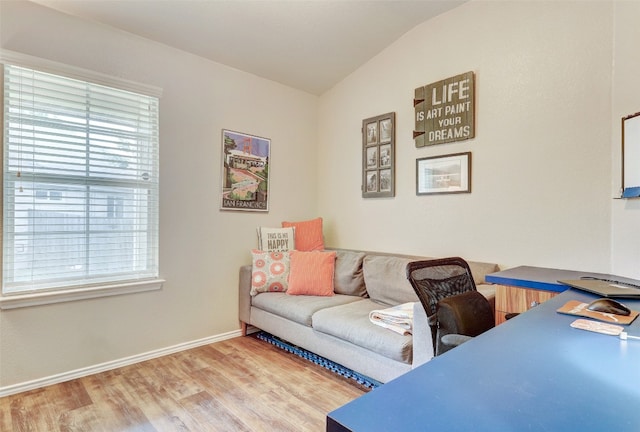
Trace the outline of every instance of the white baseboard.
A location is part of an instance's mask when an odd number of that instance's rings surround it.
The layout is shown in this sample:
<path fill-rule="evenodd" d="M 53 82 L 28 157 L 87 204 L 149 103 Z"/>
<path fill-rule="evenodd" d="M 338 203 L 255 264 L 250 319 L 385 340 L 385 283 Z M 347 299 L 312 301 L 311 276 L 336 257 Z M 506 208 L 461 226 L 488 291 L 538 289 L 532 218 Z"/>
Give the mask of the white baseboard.
<path fill-rule="evenodd" d="M 186 350 L 209 344 L 241 336 L 241 330 L 236 330 L 229 332 L 193 341 L 187 342 L 164 348 L 132 356 L 87 367 L 34 380 L 3 387 L 0 387 L 0 398 L 11 395 L 51 385 L 56 384 L 126 366 L 159 357 Z"/>

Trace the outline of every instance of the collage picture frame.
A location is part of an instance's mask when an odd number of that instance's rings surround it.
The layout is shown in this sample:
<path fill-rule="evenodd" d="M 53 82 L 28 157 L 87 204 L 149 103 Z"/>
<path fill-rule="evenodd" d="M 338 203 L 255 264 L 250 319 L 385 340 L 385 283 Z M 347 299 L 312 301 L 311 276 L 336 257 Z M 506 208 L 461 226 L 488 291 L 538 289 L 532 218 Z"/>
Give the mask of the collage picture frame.
<path fill-rule="evenodd" d="M 362 120 L 362 198 L 391 197 L 395 197 L 395 111 Z"/>

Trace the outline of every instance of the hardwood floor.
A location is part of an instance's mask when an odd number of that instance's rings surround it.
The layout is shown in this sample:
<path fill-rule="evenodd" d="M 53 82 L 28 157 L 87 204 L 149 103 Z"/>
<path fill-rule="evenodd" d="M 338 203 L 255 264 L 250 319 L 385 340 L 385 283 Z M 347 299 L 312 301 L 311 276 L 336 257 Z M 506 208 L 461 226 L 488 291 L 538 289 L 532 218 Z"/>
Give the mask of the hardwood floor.
<path fill-rule="evenodd" d="M 74 432 L 79 431 L 131 432 L 139 431 L 325 431 L 326 413 L 366 393 L 364 389 L 351 380 L 338 376 L 312 363 L 250 336 L 224 341 L 102 373 L 0 399 L 0 431 Z"/>

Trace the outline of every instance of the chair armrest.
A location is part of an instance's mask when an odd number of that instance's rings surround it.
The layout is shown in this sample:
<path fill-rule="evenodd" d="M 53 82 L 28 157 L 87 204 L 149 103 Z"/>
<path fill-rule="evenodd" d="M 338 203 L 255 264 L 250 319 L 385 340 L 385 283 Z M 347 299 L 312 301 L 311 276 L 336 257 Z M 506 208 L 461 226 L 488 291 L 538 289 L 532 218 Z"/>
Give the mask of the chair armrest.
<path fill-rule="evenodd" d="M 427 362 L 432 359 L 434 355 L 433 346 L 433 341 L 431 329 L 428 323 L 428 319 L 425 310 L 420 302 L 415 302 L 413 308 L 413 355 L 412 368 L 415 368 Z"/>
<path fill-rule="evenodd" d="M 240 267 L 239 272 L 239 282 L 238 286 L 239 294 L 239 320 L 247 324 L 250 324 L 251 306 L 251 294 L 250 296 L 251 287 L 252 265 L 245 265 Z"/>
<path fill-rule="evenodd" d="M 455 334 L 447 334 L 443 336 L 442 336 L 441 340 L 444 345 L 446 345 L 451 348 L 456 347 L 469 340 L 473 338 L 472 337 L 463 335 Z"/>

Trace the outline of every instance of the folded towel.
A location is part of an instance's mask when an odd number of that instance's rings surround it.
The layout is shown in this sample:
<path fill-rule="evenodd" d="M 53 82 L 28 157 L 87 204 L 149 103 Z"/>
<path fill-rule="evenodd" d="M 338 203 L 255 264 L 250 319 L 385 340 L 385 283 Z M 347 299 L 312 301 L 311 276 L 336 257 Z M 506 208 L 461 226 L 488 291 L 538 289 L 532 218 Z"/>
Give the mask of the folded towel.
<path fill-rule="evenodd" d="M 413 316 L 413 302 L 409 302 L 385 309 L 379 310 L 374 310 L 370 312 L 369 317 L 370 321 L 375 324 L 393 331 L 402 335 L 407 335 L 412 334 Z"/>

